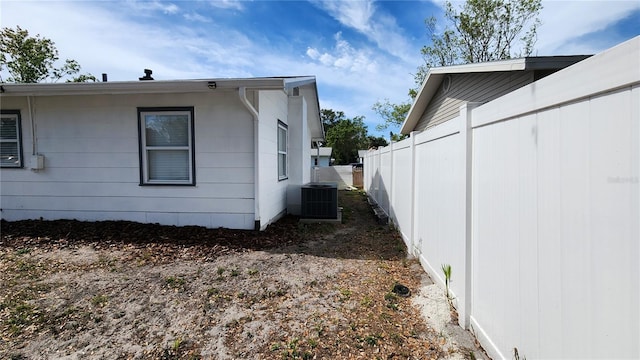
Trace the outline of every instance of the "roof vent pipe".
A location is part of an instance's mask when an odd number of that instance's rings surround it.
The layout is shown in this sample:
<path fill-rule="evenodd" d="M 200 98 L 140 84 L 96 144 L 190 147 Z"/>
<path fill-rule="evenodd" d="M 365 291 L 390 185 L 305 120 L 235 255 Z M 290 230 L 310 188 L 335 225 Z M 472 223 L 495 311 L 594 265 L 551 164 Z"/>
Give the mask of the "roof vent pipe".
<path fill-rule="evenodd" d="M 102 82 L 107 82 L 108 80 L 107 75 L 106 73 L 102 73 Z"/>
<path fill-rule="evenodd" d="M 148 69 L 144 69 L 145 76 L 139 78 L 139 80 L 143 81 L 148 80 L 154 80 L 152 76 L 151 78 L 152 70 Z"/>

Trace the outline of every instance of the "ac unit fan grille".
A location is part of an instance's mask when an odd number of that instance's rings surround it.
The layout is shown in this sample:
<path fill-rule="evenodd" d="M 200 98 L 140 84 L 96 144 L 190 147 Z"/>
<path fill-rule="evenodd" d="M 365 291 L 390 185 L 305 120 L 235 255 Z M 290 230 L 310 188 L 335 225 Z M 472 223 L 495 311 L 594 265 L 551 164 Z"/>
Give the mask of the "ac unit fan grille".
<path fill-rule="evenodd" d="M 337 184 L 309 184 L 302 187 L 301 192 L 302 211 L 301 212 L 302 218 L 321 219 L 336 219 L 338 215 Z"/>

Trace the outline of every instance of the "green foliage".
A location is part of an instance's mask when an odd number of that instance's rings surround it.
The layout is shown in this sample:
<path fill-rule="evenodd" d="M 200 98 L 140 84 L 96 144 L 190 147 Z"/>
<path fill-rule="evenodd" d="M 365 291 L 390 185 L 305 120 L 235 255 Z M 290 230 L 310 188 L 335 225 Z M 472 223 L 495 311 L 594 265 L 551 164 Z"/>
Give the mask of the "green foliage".
<path fill-rule="evenodd" d="M 409 90 L 410 101 L 397 104 L 390 103 L 388 99 L 374 103 L 373 109 L 384 120 L 384 124 L 378 125 L 377 129 L 382 130 L 401 125 L 407 115 L 411 105 L 424 81 L 430 68 L 443 66 L 508 59 L 514 57 L 529 56 L 533 51 L 537 36 L 537 29 L 541 23 L 538 16 L 542 6 L 541 0 L 467 0 L 459 10 L 450 0 L 445 3 L 445 17 L 448 23 L 443 30 L 439 30 L 437 19 L 433 15 L 425 20 L 425 26 L 431 38 L 431 44 L 423 46 L 421 53 L 424 63 L 418 66 L 414 75 L 415 87 Z M 391 138 L 395 141 L 405 138 L 392 133 Z"/>
<path fill-rule="evenodd" d="M 415 80 L 417 87 L 421 85 L 430 67 L 482 62 L 507 59 L 514 57 L 527 56 L 531 54 L 537 37 L 537 29 L 541 23 L 537 16 L 542 8 L 541 0 L 467 0 L 459 10 L 448 0 L 445 6 L 445 17 L 449 23 L 442 32 L 437 32 L 437 21 L 433 16 L 424 21 L 431 38 L 431 45 L 422 47 L 421 51 L 424 61 L 415 75 Z"/>
<path fill-rule="evenodd" d="M 109 301 L 108 296 L 104 295 L 97 295 L 90 299 L 92 305 L 100 307 L 104 307 L 108 302 Z"/>
<path fill-rule="evenodd" d="M 182 288 L 186 285 L 186 280 L 182 278 L 175 276 L 170 276 L 165 278 L 165 283 L 169 288 L 177 290 Z"/>
<path fill-rule="evenodd" d="M 367 138 L 368 146 L 366 147 L 367 149 L 372 148 L 383 147 L 388 145 L 388 143 L 386 139 L 382 137 L 376 137 L 369 135 Z"/>
<path fill-rule="evenodd" d="M 447 264 L 443 264 L 442 266 L 441 264 L 441 268 L 445 277 L 445 281 L 446 291 L 447 298 L 450 298 L 449 287 L 451 279 L 452 271 L 451 265 Z"/>
<path fill-rule="evenodd" d="M 399 104 L 392 104 L 388 98 L 383 101 L 377 101 L 371 108 L 384 120 L 384 124 L 379 124 L 375 127 L 379 131 L 387 130 L 389 127 L 394 128 L 399 128 L 405 120 L 411 106 L 411 102 L 407 101 Z M 390 135 L 392 140 L 397 141 L 403 139 L 405 136 L 394 134 L 393 131 Z"/>
<path fill-rule="evenodd" d="M 46 80 L 57 81 L 64 77 L 78 74 L 81 68 L 77 61 L 66 59 L 61 67 L 55 67 L 55 63 L 59 60 L 59 53 L 53 41 L 38 35 L 30 37 L 28 31 L 17 25 L 16 29 L 4 28 L 0 31 L 0 71 L 6 69 L 11 76 L 5 81 L 19 83 L 38 83 Z M 90 74 L 84 74 L 70 80 L 75 82 L 96 81 L 95 77 Z"/>
<path fill-rule="evenodd" d="M 327 142 L 326 146 L 333 148 L 332 156 L 335 160 L 335 164 L 341 165 L 356 162 L 358 158 L 358 150 L 368 148 L 367 128 L 364 124 L 364 117 L 358 116 L 351 119 L 347 118 L 342 111 L 336 111 L 329 109 L 322 109 L 321 114 L 323 125 L 325 129 L 326 138 Z"/>

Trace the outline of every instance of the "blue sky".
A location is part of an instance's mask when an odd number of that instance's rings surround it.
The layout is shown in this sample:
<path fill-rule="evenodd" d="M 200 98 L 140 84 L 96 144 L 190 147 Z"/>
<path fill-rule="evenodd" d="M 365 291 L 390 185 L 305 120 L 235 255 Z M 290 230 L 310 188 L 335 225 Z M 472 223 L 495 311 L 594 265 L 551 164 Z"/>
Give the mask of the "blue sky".
<path fill-rule="evenodd" d="M 265 0 L 243 1 L 232 0 L 170 1 L 14 1 L 0 0 L 0 26 L 5 27 L 21 26 L 33 35 L 39 34 L 54 41 L 62 58 L 77 59 L 83 70 L 97 76 L 107 72 L 110 81 L 138 80 L 144 68 L 152 69 L 154 78 L 160 80 L 267 76 L 316 75 L 321 107 L 344 111 L 347 116 L 363 116 L 371 134 L 388 136 L 388 132 L 375 132 L 375 125 L 382 120 L 370 109 L 376 101 L 386 99 L 396 102 L 406 101 L 408 89 L 414 86 L 412 74 L 421 62 L 419 49 L 429 42 L 423 19 L 433 15 L 442 19 L 442 1 L 384 1 L 362 0 L 336 1 L 277 1 Z M 597 53 L 640 34 L 640 1 L 543 1 L 542 24 L 538 32 L 536 55 L 560 55 Z"/>

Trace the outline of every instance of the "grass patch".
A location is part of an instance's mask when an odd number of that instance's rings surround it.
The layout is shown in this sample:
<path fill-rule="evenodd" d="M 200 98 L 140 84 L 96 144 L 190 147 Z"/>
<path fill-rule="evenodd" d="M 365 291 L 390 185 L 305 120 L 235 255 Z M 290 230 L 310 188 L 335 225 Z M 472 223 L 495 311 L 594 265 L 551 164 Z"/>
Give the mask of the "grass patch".
<path fill-rule="evenodd" d="M 166 286 L 177 291 L 178 290 L 183 289 L 187 281 L 183 278 L 175 276 L 170 276 L 165 278 L 165 282 Z"/>
<path fill-rule="evenodd" d="M 23 247 L 25 248 L 21 248 L 17 250 L 16 251 L 16 255 L 25 255 L 30 253 L 32 249 L 28 247 Z"/>
<path fill-rule="evenodd" d="M 109 300 L 108 296 L 104 295 L 97 295 L 92 298 L 91 299 L 90 301 L 93 306 L 102 307 L 106 306 Z"/>

